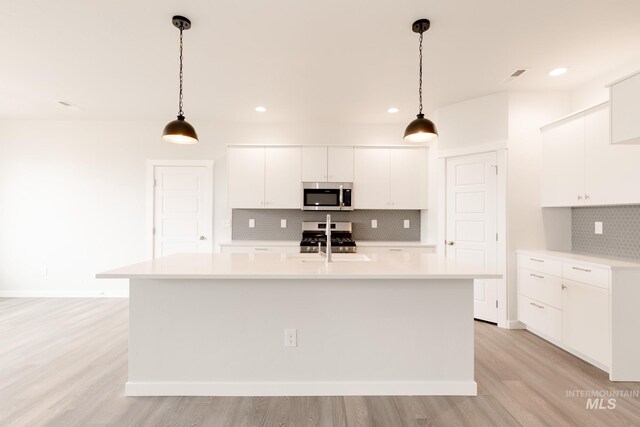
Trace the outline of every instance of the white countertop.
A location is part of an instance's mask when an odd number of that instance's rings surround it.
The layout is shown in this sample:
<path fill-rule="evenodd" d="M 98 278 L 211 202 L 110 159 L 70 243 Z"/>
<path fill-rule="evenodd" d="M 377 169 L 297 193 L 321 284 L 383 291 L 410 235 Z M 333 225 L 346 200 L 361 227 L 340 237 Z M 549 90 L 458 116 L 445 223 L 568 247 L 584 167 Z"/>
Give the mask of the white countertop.
<path fill-rule="evenodd" d="M 96 278 L 137 278 L 160 279 L 485 279 L 500 278 L 501 275 L 492 270 L 460 263 L 434 254 L 369 254 L 370 261 L 351 261 L 347 260 L 364 256 L 356 254 L 335 254 L 335 261 L 327 265 L 318 254 L 279 254 L 275 253 L 245 254 L 178 254 L 139 263 L 97 274 Z"/>
<path fill-rule="evenodd" d="M 517 253 L 544 256 L 562 260 L 567 260 L 579 262 L 583 262 L 613 269 L 640 269 L 640 262 L 622 258 L 608 257 L 599 256 L 584 254 L 569 252 L 542 250 L 518 250 Z"/>
<path fill-rule="evenodd" d="M 254 240 L 234 240 L 221 243 L 220 246 L 244 246 L 255 247 L 279 247 L 300 246 L 300 241 L 276 241 Z M 356 246 L 369 247 L 435 247 L 435 243 L 429 243 L 417 241 L 356 241 Z"/>

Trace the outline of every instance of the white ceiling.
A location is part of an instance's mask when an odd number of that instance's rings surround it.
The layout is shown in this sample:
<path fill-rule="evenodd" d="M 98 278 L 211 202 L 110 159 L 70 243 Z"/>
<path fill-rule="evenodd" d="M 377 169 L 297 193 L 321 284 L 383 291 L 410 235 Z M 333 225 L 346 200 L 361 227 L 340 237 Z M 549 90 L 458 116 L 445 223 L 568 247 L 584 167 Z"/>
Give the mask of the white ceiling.
<path fill-rule="evenodd" d="M 172 14 L 183 14 L 191 19 L 194 27 L 185 33 L 185 113 L 189 121 L 210 120 L 290 122 L 409 122 L 417 110 L 417 36 L 409 28 L 414 19 L 428 17 L 433 26 L 425 35 L 425 110 L 497 91 L 513 89 L 539 90 L 569 89 L 637 58 L 640 41 L 640 0 L 322 0 L 280 0 L 152 1 L 23 0 L 2 2 L 0 77 L 0 118 L 156 119 L 169 121 L 177 112 L 177 82 L 178 30 L 171 25 Z M 532 70 L 511 84 L 501 83 L 512 70 L 523 67 Z M 558 66 L 567 66 L 570 72 L 559 78 L 547 77 L 548 70 Z M 56 103 L 61 99 L 79 105 L 84 111 L 67 110 Z M 268 112 L 260 115 L 253 110 L 256 105 L 266 105 Z M 394 116 L 385 112 L 390 105 L 402 110 Z"/>

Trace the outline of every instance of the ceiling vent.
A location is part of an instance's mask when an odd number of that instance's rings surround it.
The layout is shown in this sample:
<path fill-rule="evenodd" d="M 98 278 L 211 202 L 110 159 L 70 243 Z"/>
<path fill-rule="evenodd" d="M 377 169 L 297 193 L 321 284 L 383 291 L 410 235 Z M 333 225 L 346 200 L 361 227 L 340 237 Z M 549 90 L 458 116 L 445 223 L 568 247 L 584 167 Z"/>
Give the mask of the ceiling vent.
<path fill-rule="evenodd" d="M 520 77 L 528 71 L 530 70 L 528 69 L 525 68 L 521 69 L 516 69 L 505 78 L 502 83 L 509 83 L 519 77 Z"/>
<path fill-rule="evenodd" d="M 65 101 L 58 101 L 58 105 L 59 104 L 65 107 L 69 108 L 73 110 L 77 110 L 84 111 L 80 107 L 72 103 Z"/>

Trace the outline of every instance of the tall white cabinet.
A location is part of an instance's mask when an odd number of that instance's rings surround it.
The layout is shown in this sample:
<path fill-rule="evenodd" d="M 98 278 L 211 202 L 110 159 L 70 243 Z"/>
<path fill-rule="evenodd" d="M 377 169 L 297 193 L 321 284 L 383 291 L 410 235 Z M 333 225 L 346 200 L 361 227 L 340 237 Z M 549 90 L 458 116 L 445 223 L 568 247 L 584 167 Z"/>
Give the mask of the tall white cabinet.
<path fill-rule="evenodd" d="M 640 203 L 640 186 L 631 184 L 640 181 L 640 145 L 610 145 L 610 116 L 609 103 L 604 103 L 565 118 L 542 128 L 543 142 L 542 183 L 542 198 L 541 203 L 543 207 L 559 207 L 605 205 Z"/>

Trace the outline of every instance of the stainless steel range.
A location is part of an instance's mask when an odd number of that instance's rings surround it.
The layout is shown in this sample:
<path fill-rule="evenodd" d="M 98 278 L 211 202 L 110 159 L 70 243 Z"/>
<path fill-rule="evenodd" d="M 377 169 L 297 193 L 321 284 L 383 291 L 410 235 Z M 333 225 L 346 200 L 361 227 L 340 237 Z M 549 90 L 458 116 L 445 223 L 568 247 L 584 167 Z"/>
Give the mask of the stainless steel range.
<path fill-rule="evenodd" d="M 321 247 L 323 252 L 326 251 L 327 242 L 326 232 L 327 222 L 302 222 L 302 239 L 300 245 L 300 253 L 318 253 Z M 352 237 L 352 222 L 330 222 L 331 238 L 331 253 L 356 253 L 356 244 Z"/>

